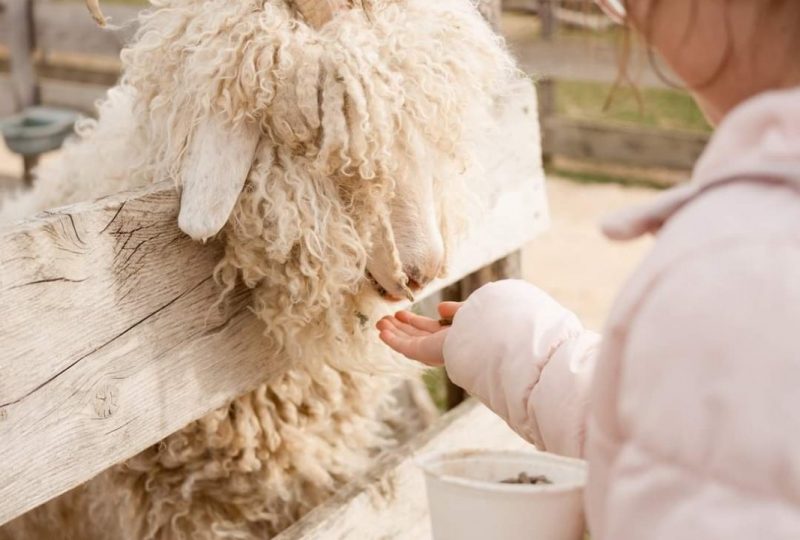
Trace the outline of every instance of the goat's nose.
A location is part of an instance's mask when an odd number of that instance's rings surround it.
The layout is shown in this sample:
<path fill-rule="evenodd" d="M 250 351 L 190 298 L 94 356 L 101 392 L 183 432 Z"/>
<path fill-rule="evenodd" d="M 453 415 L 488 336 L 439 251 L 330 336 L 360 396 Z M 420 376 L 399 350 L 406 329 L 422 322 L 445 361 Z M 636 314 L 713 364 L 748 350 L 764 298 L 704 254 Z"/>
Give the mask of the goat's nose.
<path fill-rule="evenodd" d="M 413 291 L 417 291 L 423 288 L 431 282 L 438 274 L 441 265 L 437 263 L 429 268 L 424 269 L 418 266 L 412 266 L 407 268 L 405 272 L 408 278 L 408 287 Z"/>

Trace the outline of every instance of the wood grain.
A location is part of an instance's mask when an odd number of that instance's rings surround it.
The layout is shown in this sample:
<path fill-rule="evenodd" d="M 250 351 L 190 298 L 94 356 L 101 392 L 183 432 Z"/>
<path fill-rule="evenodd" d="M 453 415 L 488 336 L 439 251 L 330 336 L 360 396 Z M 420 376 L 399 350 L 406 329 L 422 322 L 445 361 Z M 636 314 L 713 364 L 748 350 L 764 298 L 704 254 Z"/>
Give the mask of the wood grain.
<path fill-rule="evenodd" d="M 239 289 L 224 310 L 213 308 L 218 292 L 210 275 L 222 247 L 194 243 L 176 228 L 178 197 L 171 185 L 162 183 L 143 190 L 52 211 L 0 231 L 0 439 L 0 524 L 86 480 L 115 463 L 120 462 L 279 372 L 283 366 L 264 362 L 260 352 L 263 326 L 247 311 L 248 291 Z M 431 285 L 420 298 L 522 247 L 547 224 L 534 93 L 530 85 L 522 82 L 517 93 L 497 106 L 498 128 L 488 134 L 479 157 L 484 167 L 471 173 L 470 184 L 487 207 L 475 219 L 475 226 L 454 257 L 450 276 Z"/>

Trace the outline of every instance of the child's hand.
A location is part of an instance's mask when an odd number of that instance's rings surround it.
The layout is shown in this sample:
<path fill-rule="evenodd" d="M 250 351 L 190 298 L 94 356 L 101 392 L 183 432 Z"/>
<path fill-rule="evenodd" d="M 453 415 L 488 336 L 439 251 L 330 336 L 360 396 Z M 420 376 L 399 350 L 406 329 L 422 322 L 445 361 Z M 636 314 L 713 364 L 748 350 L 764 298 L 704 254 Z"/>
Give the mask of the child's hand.
<path fill-rule="evenodd" d="M 440 366 L 444 364 L 443 353 L 443 347 L 449 326 L 432 319 L 414 314 L 408 311 L 400 311 L 394 316 L 387 316 L 380 320 L 377 324 L 381 340 L 396 351 L 411 359 L 416 360 L 430 366 Z M 442 320 L 451 320 L 463 303 L 453 302 L 443 302 L 437 307 Z"/>

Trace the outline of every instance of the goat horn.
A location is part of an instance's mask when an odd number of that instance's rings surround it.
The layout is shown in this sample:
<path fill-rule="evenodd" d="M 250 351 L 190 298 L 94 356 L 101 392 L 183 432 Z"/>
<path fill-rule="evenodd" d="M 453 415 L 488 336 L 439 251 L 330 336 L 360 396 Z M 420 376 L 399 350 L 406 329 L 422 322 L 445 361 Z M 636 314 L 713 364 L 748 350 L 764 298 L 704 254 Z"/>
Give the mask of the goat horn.
<path fill-rule="evenodd" d="M 343 9 L 347 6 L 347 0 L 293 0 L 298 10 L 309 25 L 316 29 L 320 28 L 330 21 L 337 12 Z"/>
<path fill-rule="evenodd" d="M 99 0 L 86 0 L 86 4 L 89 11 L 96 23 L 101 27 L 105 27 L 107 22 L 106 19 L 100 9 L 99 4 Z"/>

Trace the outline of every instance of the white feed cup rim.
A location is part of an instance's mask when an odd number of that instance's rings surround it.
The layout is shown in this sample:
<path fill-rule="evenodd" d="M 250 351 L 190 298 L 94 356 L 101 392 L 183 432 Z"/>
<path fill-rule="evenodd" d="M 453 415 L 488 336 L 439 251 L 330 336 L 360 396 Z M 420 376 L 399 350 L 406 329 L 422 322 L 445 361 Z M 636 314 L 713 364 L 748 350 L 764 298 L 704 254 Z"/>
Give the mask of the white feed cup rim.
<path fill-rule="evenodd" d="M 449 483 L 472 489 L 505 493 L 525 493 L 538 492 L 547 493 L 571 491 L 584 487 L 586 482 L 586 465 L 584 461 L 541 452 L 510 451 L 496 450 L 472 450 L 465 450 L 438 452 L 423 455 L 416 459 L 417 464 L 427 476 Z M 567 469 L 577 474 L 575 479 L 551 484 L 536 484 L 526 485 L 502 483 L 496 480 L 480 480 L 444 473 L 437 470 L 437 466 L 448 461 L 471 460 L 481 459 L 494 459 L 515 460 L 536 466 L 537 461 L 541 466 L 560 469 Z"/>

